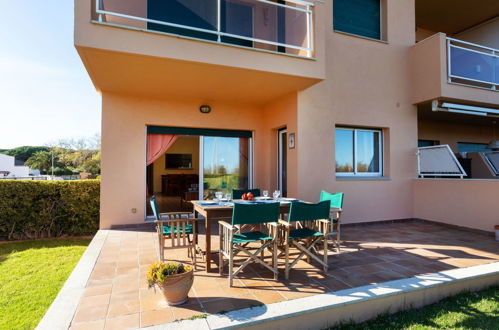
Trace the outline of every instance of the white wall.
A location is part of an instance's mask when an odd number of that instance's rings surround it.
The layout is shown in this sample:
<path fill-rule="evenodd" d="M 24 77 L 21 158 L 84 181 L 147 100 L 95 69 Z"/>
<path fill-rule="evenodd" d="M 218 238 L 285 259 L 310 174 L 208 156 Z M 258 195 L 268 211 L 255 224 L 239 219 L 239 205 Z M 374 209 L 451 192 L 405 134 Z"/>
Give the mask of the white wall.
<path fill-rule="evenodd" d="M 29 175 L 30 170 L 28 166 L 15 166 L 15 158 L 11 156 L 0 154 L 0 171 L 8 171 L 10 172 L 6 177 L 28 177 Z M 1 178 L 6 176 L 2 174 L 0 174 Z"/>

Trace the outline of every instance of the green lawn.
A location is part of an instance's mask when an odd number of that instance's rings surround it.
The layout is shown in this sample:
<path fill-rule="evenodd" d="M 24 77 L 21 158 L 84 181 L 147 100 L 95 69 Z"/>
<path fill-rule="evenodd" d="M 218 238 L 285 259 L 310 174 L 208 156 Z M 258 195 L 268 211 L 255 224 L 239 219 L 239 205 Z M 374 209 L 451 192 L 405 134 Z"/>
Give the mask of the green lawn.
<path fill-rule="evenodd" d="M 78 261 L 89 243 L 89 239 L 76 239 L 51 239 L 32 241 L 8 243 L 0 243 L 0 329 L 31 329 L 35 328 L 54 299 Z"/>
<path fill-rule="evenodd" d="M 214 198 L 214 192 L 219 191 L 227 192 L 231 193 L 233 189 L 238 189 L 240 185 L 239 178 L 239 174 L 230 174 L 222 175 L 215 174 L 211 175 L 205 175 L 204 182 L 207 186 L 205 190 L 210 192 L 210 198 Z"/>
<path fill-rule="evenodd" d="M 453 297 L 447 298 L 435 304 L 418 309 L 401 312 L 391 315 L 384 315 L 365 323 L 344 325 L 334 329 L 403 329 L 419 330 L 424 329 L 499 329 L 499 286 L 476 293 L 464 293 Z"/>

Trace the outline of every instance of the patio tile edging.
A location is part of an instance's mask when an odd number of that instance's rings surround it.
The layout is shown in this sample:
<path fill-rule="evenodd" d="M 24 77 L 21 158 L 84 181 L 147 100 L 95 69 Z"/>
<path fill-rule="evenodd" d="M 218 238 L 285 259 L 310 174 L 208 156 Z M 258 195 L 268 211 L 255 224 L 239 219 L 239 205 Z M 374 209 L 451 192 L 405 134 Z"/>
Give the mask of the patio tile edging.
<path fill-rule="evenodd" d="M 49 330 L 68 329 L 70 326 L 80 300 L 83 295 L 87 282 L 90 276 L 100 254 L 104 243 L 110 230 L 99 230 L 94 237 L 80 259 L 42 319 L 35 329 L 40 330 Z"/>
<path fill-rule="evenodd" d="M 359 287 L 280 302 L 251 308 L 252 307 L 221 314 L 209 315 L 206 319 L 192 320 L 186 320 L 145 328 L 149 330 L 172 329 L 231 329 L 258 325 L 264 323 L 305 314 L 322 311 L 352 304 L 414 292 L 489 276 L 499 275 L 499 262 L 487 264 L 421 275 L 409 278 L 391 281 L 378 284 Z"/>

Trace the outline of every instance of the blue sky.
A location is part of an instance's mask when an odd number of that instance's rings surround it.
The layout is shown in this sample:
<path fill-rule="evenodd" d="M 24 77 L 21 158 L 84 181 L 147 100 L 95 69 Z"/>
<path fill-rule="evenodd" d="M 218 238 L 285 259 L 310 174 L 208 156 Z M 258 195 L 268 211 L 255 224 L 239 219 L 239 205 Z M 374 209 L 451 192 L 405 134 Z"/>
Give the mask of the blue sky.
<path fill-rule="evenodd" d="M 228 173 L 232 173 L 234 169 L 239 168 L 240 164 L 239 138 L 208 137 L 204 137 L 204 143 L 205 171 L 205 172 L 209 172 L 213 170 L 212 166 L 222 165 L 226 167 Z"/>
<path fill-rule="evenodd" d="M 93 86 L 85 70 L 73 45 L 73 0 L 20 0 L 16 1 L 0 0 L 0 148 L 10 148 L 25 145 L 41 145 L 61 138 L 91 136 L 100 132 L 100 96 Z"/>

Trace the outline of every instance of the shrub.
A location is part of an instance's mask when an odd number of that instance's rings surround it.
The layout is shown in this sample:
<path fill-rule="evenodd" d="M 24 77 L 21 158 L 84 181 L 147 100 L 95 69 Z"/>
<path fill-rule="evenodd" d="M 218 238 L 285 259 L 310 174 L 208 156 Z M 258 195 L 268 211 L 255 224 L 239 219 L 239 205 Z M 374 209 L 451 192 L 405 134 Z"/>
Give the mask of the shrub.
<path fill-rule="evenodd" d="M 180 274 L 188 272 L 192 270 L 192 268 L 181 263 L 172 262 L 168 263 L 160 262 L 151 264 L 149 268 L 147 274 L 147 279 L 149 288 L 155 287 L 155 285 L 160 287 L 166 282 L 167 282 L 169 277 L 173 275 Z"/>
<path fill-rule="evenodd" d="M 56 237 L 66 235 L 87 235 L 94 234 L 99 228 L 99 208 L 100 180 L 47 181 L 0 180 L 0 239 L 31 239 L 47 237 Z"/>

